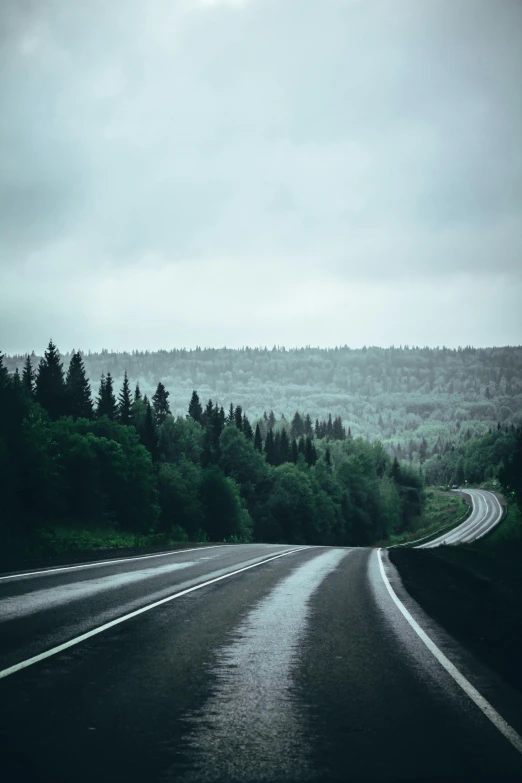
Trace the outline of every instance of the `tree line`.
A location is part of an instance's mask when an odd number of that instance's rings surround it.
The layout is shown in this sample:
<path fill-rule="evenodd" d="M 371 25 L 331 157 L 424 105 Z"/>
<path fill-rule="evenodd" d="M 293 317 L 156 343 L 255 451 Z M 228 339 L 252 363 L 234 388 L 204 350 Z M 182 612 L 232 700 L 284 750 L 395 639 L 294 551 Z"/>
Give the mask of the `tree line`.
<path fill-rule="evenodd" d="M 0 358 L 0 474 L 3 478 L 1 525 L 4 537 L 12 541 L 29 538 L 43 528 L 58 524 L 80 527 L 105 526 L 147 534 L 160 533 L 182 539 L 353 545 L 368 544 L 414 526 L 423 502 L 423 480 L 415 470 L 392 459 L 382 445 L 338 431 L 339 437 L 318 437 L 308 415 L 295 414 L 289 425 L 263 416 L 253 424 L 240 405 L 230 405 L 227 410 L 210 400 L 204 405 L 194 390 L 184 416 L 172 416 L 168 391 L 160 381 L 151 397 L 141 392 L 139 384 L 132 390 L 125 370 L 120 390 L 116 390 L 109 370 L 101 379 L 97 396 L 93 401 L 82 354 L 75 351 L 65 372 L 59 351 L 51 341 L 36 370 L 26 358 L 22 372 L 9 373 Z"/>

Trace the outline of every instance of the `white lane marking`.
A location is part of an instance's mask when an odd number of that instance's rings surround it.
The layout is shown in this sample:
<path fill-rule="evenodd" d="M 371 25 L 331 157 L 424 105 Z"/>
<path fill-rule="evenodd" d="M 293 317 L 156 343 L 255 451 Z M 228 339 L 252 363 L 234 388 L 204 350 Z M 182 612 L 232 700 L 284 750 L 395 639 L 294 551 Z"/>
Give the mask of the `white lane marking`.
<path fill-rule="evenodd" d="M 191 760 L 198 770 L 205 770 L 205 780 L 284 779 L 307 779 L 309 772 L 304 750 L 307 746 L 291 690 L 292 674 L 310 613 L 310 599 L 326 578 L 350 552 L 344 549 L 332 549 L 320 553 L 297 568 L 274 588 L 269 595 L 258 603 L 234 631 L 233 639 L 218 650 L 216 664 L 210 672 L 216 688 L 201 710 L 187 716 L 192 726 L 187 738 Z M 197 770 L 194 778 L 200 779 Z"/>
<path fill-rule="evenodd" d="M 392 599 L 415 632 L 434 656 L 448 673 L 482 712 L 514 747 L 522 755 L 522 738 L 500 715 L 492 706 L 474 687 L 449 660 L 436 645 L 420 626 L 397 596 L 391 585 L 385 572 L 380 548 L 377 552 L 379 563 L 380 572 L 386 587 Z"/>
<path fill-rule="evenodd" d="M 479 534 L 474 540 L 478 540 L 489 532 L 500 523 L 502 519 L 504 514 L 504 510 L 497 497 L 492 493 L 489 494 L 493 497 L 497 504 L 499 509 L 499 514 L 495 522 L 491 525 L 484 531 Z"/>
<path fill-rule="evenodd" d="M 48 610 L 68 603 L 75 600 L 79 600 L 91 597 L 101 592 L 125 586 L 188 568 L 200 564 L 201 560 L 196 559 L 188 561 L 180 561 L 133 571 L 113 574 L 85 581 L 74 582 L 49 588 L 45 588 L 23 594 L 0 599 L 0 623 L 16 618 L 27 616 L 42 610 Z"/>
<path fill-rule="evenodd" d="M 461 543 L 466 543 L 484 535 L 493 526 L 489 526 L 484 533 L 469 540 L 469 535 L 484 522 L 491 510 L 488 505 L 487 499 L 484 494 L 476 490 L 466 490 L 472 500 L 473 508 L 471 516 L 459 526 L 448 533 L 417 548 L 434 548 L 444 544 L 451 545 Z M 478 514 L 478 504 L 475 506 L 475 500 L 478 495 L 485 503 L 485 510 L 483 515 L 480 520 L 474 522 L 473 515 L 476 509 Z"/>
<path fill-rule="evenodd" d="M 12 674 L 84 641 L 108 629 L 166 603 L 202 588 L 240 573 L 296 552 L 306 550 L 307 546 L 296 549 L 290 550 L 269 558 L 199 584 L 152 603 L 148 605 L 107 623 L 46 651 L 0 671 L 0 679 Z"/>
<path fill-rule="evenodd" d="M 88 563 L 54 568 L 29 572 L 22 572 L 4 576 L 0 576 L 0 581 L 11 579 L 22 579 L 31 576 L 35 576 L 58 572 L 66 572 L 76 570 L 103 566 L 111 564 L 128 562 L 138 560 L 149 559 L 195 551 L 200 551 L 211 548 L 217 548 L 235 545 L 224 544 L 219 545 L 214 545 L 206 547 L 199 547 L 187 549 L 175 550 L 160 553 L 123 558 L 93 562 Z"/>

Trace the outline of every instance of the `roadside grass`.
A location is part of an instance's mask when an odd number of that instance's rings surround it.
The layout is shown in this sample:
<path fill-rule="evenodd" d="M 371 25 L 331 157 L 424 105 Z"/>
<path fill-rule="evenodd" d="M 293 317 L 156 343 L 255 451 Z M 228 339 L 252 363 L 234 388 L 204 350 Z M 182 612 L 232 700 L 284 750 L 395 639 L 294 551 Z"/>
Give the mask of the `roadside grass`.
<path fill-rule="evenodd" d="M 27 568 L 91 561 L 158 552 L 164 550 L 199 546 L 208 543 L 205 535 L 198 536 L 196 541 L 190 541 L 184 530 L 176 525 L 168 534 L 161 533 L 139 534 L 107 527 L 80 527 L 57 525 L 39 529 L 28 539 L 21 541 L 13 541 L 0 551 L 0 571 L 23 570 Z"/>
<path fill-rule="evenodd" d="M 384 542 L 377 545 L 387 547 L 412 544 L 419 539 L 434 536 L 440 532 L 447 531 L 464 521 L 470 510 L 470 506 L 460 495 L 433 487 L 426 489 L 426 500 L 423 515 L 412 520 L 414 529 L 397 535 L 392 535 Z"/>
<path fill-rule="evenodd" d="M 389 557 L 398 570 L 405 587 L 421 606 L 463 644 L 498 672 L 515 687 L 522 691 L 522 599 L 522 517 L 515 503 L 509 503 L 505 518 L 490 534 L 474 543 L 439 547 L 431 550 L 421 550 L 403 547 L 390 550 Z"/>

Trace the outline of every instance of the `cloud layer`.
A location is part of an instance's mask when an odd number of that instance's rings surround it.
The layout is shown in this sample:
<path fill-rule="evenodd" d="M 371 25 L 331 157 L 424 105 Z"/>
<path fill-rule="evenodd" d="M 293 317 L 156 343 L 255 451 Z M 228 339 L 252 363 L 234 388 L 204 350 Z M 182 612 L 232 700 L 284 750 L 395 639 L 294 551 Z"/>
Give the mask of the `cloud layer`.
<path fill-rule="evenodd" d="M 4 351 L 40 350 L 50 334 L 64 347 L 167 347 L 178 345 L 429 343 L 520 343 L 520 316 L 522 227 L 522 56 L 519 44 L 522 7 L 516 0 L 349 2 L 342 0 L 194 0 L 73 4 L 5 0 L 0 15 L 0 273 L 10 301 L 0 320 Z"/>

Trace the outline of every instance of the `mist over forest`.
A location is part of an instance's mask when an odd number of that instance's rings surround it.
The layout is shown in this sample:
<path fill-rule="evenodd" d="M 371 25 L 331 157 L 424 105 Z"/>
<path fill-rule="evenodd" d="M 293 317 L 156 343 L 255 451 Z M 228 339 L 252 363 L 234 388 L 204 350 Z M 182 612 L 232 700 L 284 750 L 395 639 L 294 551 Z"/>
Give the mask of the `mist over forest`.
<path fill-rule="evenodd" d="M 160 381 L 168 389 L 172 415 L 185 415 L 190 394 L 195 388 L 203 401 L 210 399 L 227 409 L 231 402 L 241 407 L 254 422 L 273 410 L 277 421 L 290 423 L 296 411 L 310 415 L 312 422 L 341 417 L 344 426 L 355 437 L 382 441 L 393 455 L 416 461 L 449 450 L 454 443 L 484 434 L 495 427 L 518 427 L 522 422 L 522 346 L 482 348 L 372 347 L 354 349 L 345 346 L 333 348 L 248 348 L 240 349 L 214 348 L 178 349 L 154 351 L 82 353 L 93 394 L 97 394 L 101 376 L 110 373 L 116 389 L 122 385 L 125 370 L 132 385 L 138 383 L 143 393 L 151 397 Z M 25 355 L 5 356 L 8 372 L 22 371 Z M 32 353 L 31 360 L 35 370 L 41 357 Z M 67 366 L 72 354 L 65 353 L 63 359 Z"/>

